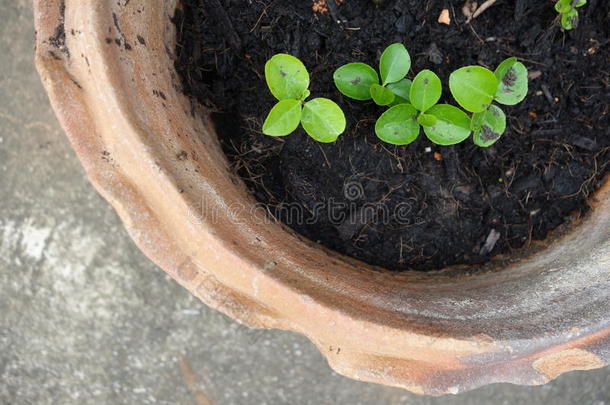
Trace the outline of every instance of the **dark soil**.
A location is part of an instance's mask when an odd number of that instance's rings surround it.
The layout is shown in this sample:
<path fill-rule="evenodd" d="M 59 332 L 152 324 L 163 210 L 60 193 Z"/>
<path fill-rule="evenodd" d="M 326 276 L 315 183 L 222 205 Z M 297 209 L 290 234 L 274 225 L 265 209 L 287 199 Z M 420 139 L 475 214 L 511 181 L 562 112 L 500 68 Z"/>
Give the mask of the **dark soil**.
<path fill-rule="evenodd" d="M 325 14 L 312 12 L 312 0 L 183 0 L 183 12 L 177 16 L 179 39 L 177 67 L 182 76 L 185 92 L 213 110 L 218 133 L 226 154 L 257 200 L 266 206 L 269 211 L 298 232 L 337 251 L 388 269 L 438 269 L 449 265 L 483 263 L 495 254 L 508 253 L 541 238 L 571 217 L 586 213 L 588 195 L 599 187 L 610 166 L 610 1 L 592 0 L 582 9 L 579 28 L 563 33 L 556 24 L 552 1 L 500 0 L 468 26 L 462 13 L 463 0 L 386 0 L 377 8 L 371 0 L 345 0 Z M 450 72 L 465 65 L 478 64 L 492 69 L 509 55 L 521 58 L 531 72 L 530 95 L 520 106 L 504 107 L 509 120 L 506 134 L 495 146 L 486 149 L 475 147 L 470 140 L 452 147 L 436 147 L 422 134 L 414 144 L 399 148 L 382 142 L 373 134 L 374 121 L 384 111 L 370 102 L 358 102 L 342 97 L 332 83 L 333 70 L 346 63 L 359 60 L 377 67 L 380 52 L 392 42 L 403 42 L 412 54 L 412 73 L 425 68 L 435 71 L 446 85 Z M 284 138 L 265 137 L 259 130 L 274 101 L 264 81 L 264 63 L 275 53 L 289 53 L 300 58 L 312 73 L 311 97 L 328 97 L 342 105 L 348 120 L 347 131 L 333 144 L 318 144 L 300 130 Z M 451 26 L 436 22 L 443 8 L 450 9 Z M 445 86 L 443 101 L 456 105 Z"/>

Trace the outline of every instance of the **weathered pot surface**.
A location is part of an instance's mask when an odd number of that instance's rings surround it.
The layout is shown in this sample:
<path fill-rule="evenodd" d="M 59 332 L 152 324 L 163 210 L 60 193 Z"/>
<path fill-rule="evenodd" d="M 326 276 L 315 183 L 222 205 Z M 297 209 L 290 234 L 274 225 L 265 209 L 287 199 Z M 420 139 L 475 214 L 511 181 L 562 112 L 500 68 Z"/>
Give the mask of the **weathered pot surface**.
<path fill-rule="evenodd" d="M 426 274 L 415 272 L 393 273 L 346 258 L 302 238 L 281 225 L 265 220 L 240 180 L 233 176 L 217 140 L 210 119 L 182 94 L 172 58 L 176 35 L 171 20 L 178 0 L 101 1 L 97 0 L 34 0 L 37 35 L 36 62 L 54 108 L 95 188 L 114 206 L 134 240 L 145 254 L 201 300 L 249 326 L 292 330 L 305 334 L 315 343 L 335 370 L 352 378 L 405 388 L 416 393 L 434 394 L 455 393 L 492 383 L 542 384 L 566 371 L 598 368 L 610 364 L 610 182 L 592 197 L 593 211 L 578 226 L 556 231 L 545 244 L 538 244 L 516 257 L 502 257 L 475 269 L 454 268 Z"/>

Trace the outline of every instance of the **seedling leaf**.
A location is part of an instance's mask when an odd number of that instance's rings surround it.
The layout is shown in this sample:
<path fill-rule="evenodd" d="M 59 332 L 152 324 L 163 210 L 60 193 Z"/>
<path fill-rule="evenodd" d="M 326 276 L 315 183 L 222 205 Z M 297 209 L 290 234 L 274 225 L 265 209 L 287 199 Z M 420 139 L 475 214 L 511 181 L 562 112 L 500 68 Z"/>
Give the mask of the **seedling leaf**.
<path fill-rule="evenodd" d="M 561 14 L 561 23 L 563 28 L 567 30 L 571 30 L 572 29 L 577 25 L 578 21 L 578 11 L 574 9 L 572 9 L 566 13 Z"/>
<path fill-rule="evenodd" d="M 441 96 L 442 91 L 442 87 L 440 79 L 435 73 L 429 70 L 422 70 L 414 79 L 410 89 L 410 100 L 413 106 L 419 111 L 424 112 L 437 103 Z"/>
<path fill-rule="evenodd" d="M 405 77 L 410 69 L 411 63 L 410 55 L 404 45 L 400 43 L 394 43 L 385 49 L 381 56 L 380 63 L 380 68 L 381 78 L 384 86 L 389 83 L 397 82 Z"/>
<path fill-rule="evenodd" d="M 477 146 L 484 147 L 489 147 L 499 140 L 506 128 L 506 117 L 502 109 L 492 104 L 486 111 L 474 114 L 472 118 L 472 124 L 471 126 L 474 131 L 473 136 L 473 141 Z"/>
<path fill-rule="evenodd" d="M 344 113 L 338 105 L 329 99 L 323 98 L 316 98 L 304 104 L 301 122 L 307 134 L 317 141 L 325 143 L 334 142 L 344 131 L 346 127 L 346 119 Z"/>
<path fill-rule="evenodd" d="M 572 0 L 559 0 L 555 5 L 555 10 L 560 13 L 566 13 L 571 10 L 572 6 Z"/>
<path fill-rule="evenodd" d="M 495 97 L 496 101 L 502 104 L 509 105 L 515 105 L 522 101 L 527 96 L 528 90 L 528 72 L 526 67 L 515 58 L 509 58 L 502 62 L 495 71 L 495 75 L 499 83 Z"/>
<path fill-rule="evenodd" d="M 370 87 L 374 84 L 379 84 L 379 77 L 376 71 L 368 65 L 363 63 L 351 63 L 338 68 L 334 73 L 333 77 L 336 86 L 341 93 L 350 98 L 363 101 L 371 99 Z"/>
<path fill-rule="evenodd" d="M 417 119 L 417 122 L 421 125 L 425 127 L 427 126 L 429 127 L 434 126 L 437 122 L 437 117 L 433 115 L 429 114 L 420 114 Z"/>
<path fill-rule="evenodd" d="M 412 81 L 406 78 L 397 82 L 388 84 L 386 87 L 396 96 L 393 104 L 397 105 L 398 104 L 409 103 L 410 101 L 409 97 L 411 85 L 412 85 Z"/>
<path fill-rule="evenodd" d="M 395 96 L 393 92 L 392 92 L 387 88 L 375 83 L 370 87 L 370 93 L 375 103 L 381 106 L 386 106 L 391 104 L 395 100 Z"/>
<path fill-rule="evenodd" d="M 420 127 L 416 120 L 417 110 L 412 106 L 408 104 L 399 104 L 385 111 L 379 118 L 376 123 L 375 128 L 376 135 L 385 142 L 396 145 L 406 145 L 411 143 L 416 140 L 419 135 Z"/>
<path fill-rule="evenodd" d="M 267 84 L 274 97 L 279 100 L 294 99 L 299 99 L 308 88 L 310 83 L 309 75 L 306 68 L 300 60 L 290 55 L 284 54 L 276 54 L 265 64 L 265 75 Z"/>
<path fill-rule="evenodd" d="M 500 63 L 494 72 L 494 73 L 499 81 L 502 77 L 511 66 L 515 64 L 519 60 L 515 57 L 509 57 Z"/>
<path fill-rule="evenodd" d="M 298 126 L 301 119 L 301 103 L 299 100 L 290 99 L 279 101 L 272 109 L 269 113 L 263 125 L 263 134 L 271 136 L 284 136 L 293 132 Z"/>
<path fill-rule="evenodd" d="M 561 24 L 564 29 L 570 30 L 576 27 L 578 23 L 579 14 L 578 13 L 577 8 L 584 6 L 588 2 L 585 0 L 558 0 L 555 4 L 555 10 L 561 14 Z"/>
<path fill-rule="evenodd" d="M 492 102 L 497 91 L 498 85 L 498 80 L 492 71 L 479 66 L 468 66 L 457 70 L 450 74 L 449 85 L 452 94 L 456 101 L 466 110 L 474 113 L 484 111 Z"/>
<path fill-rule="evenodd" d="M 425 126 L 424 131 L 427 137 L 434 143 L 441 145 L 451 145 L 459 143 L 465 140 L 471 134 L 470 125 L 470 119 L 467 114 L 458 108 L 447 104 L 440 104 L 434 106 L 428 110 L 427 114 L 433 115 L 437 117 L 437 121 L 435 125 L 429 127 Z"/>

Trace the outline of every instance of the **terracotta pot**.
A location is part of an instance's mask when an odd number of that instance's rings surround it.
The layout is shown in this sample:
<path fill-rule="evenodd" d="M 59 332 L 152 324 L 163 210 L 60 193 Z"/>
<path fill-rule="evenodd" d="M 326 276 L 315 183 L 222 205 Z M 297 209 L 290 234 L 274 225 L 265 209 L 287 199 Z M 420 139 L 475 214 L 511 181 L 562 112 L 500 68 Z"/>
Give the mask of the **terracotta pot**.
<path fill-rule="evenodd" d="M 206 112 L 198 109 L 180 92 L 180 81 L 173 67 L 175 28 L 171 21 L 177 0 L 36 0 L 37 65 L 55 110 L 92 183 L 115 208 L 135 241 L 145 254 L 203 302 L 250 326 L 298 331 L 311 339 L 337 372 L 353 378 L 406 388 L 412 392 L 430 394 L 456 393 L 496 382 L 542 384 L 566 371 L 598 368 L 608 364 L 610 355 L 610 183 L 592 197 L 593 211 L 577 226 L 565 227 L 553 233 L 548 241 L 512 257 L 500 257 L 481 267 L 457 267 L 434 273 L 407 272 L 396 274 L 341 256 L 294 234 L 282 225 L 265 220 L 240 180 L 232 176 Z"/>

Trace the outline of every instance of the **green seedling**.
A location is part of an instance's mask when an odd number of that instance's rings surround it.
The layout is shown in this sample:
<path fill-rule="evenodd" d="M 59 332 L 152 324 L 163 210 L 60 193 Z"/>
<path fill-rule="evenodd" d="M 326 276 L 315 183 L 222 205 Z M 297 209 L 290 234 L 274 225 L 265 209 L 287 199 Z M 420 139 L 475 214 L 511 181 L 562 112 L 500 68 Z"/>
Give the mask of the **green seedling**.
<path fill-rule="evenodd" d="M 470 135 L 470 121 L 467 115 L 455 107 L 447 105 L 436 106 L 442 94 L 442 85 L 438 76 L 430 70 L 423 70 L 412 81 L 406 78 L 411 65 L 411 60 L 407 49 L 399 42 L 386 47 L 381 57 L 379 69 L 380 75 L 371 67 L 363 63 L 350 63 L 339 68 L 334 74 L 334 81 L 340 92 L 350 98 L 364 101 L 372 99 L 377 105 L 390 107 L 377 121 L 375 127 L 376 135 L 385 142 L 397 145 L 407 145 L 416 140 L 422 127 L 429 139 L 436 143 L 447 145 L 460 142 Z"/>
<path fill-rule="evenodd" d="M 350 98 L 362 101 L 372 100 L 377 104 L 381 106 L 395 105 L 407 102 L 411 81 L 405 78 L 411 66 L 411 58 L 406 48 L 401 43 L 396 43 L 387 47 L 381 55 L 379 69 L 380 77 L 370 65 L 362 63 L 349 63 L 336 70 L 333 77 L 336 86 L 341 93 Z"/>
<path fill-rule="evenodd" d="M 310 78 L 306 68 L 300 60 L 290 55 L 284 54 L 276 54 L 265 64 L 265 76 L 267 84 L 272 94 L 279 102 L 272 108 L 263 125 L 263 133 L 270 136 L 285 136 L 291 134 L 301 124 L 306 133 L 315 140 L 324 143 L 334 142 L 344 131 L 346 126 L 345 115 L 339 106 L 331 100 L 324 98 L 316 98 L 309 101 L 305 101 L 310 95 L 309 87 L 310 83 Z"/>
<path fill-rule="evenodd" d="M 474 131 L 473 140 L 476 145 L 483 147 L 487 147 L 497 142 L 504 132 L 506 127 L 506 116 L 500 108 L 492 104 L 493 101 L 506 105 L 514 105 L 520 102 L 526 97 L 528 90 L 528 73 L 526 67 L 515 58 L 509 58 L 502 62 L 494 72 L 479 66 L 469 66 L 456 70 L 450 75 L 449 84 L 451 93 L 460 106 L 473 115 L 470 121 L 470 129 Z"/>
<path fill-rule="evenodd" d="M 561 26 L 566 30 L 570 30 L 577 27 L 579 15 L 576 9 L 585 5 L 588 2 L 585 0 L 558 0 L 555 5 L 555 9 L 560 15 Z"/>
<path fill-rule="evenodd" d="M 442 94 L 442 86 L 440 78 L 430 70 L 422 70 L 414 79 L 410 88 L 409 96 L 410 104 L 404 103 L 391 107 L 377 120 L 375 127 L 376 135 L 385 142 L 398 145 L 405 145 L 411 143 L 417 139 L 422 127 L 429 140 L 440 145 L 452 145 L 463 141 L 471 134 L 470 119 L 465 113 L 456 107 L 445 104 L 437 104 Z"/>

